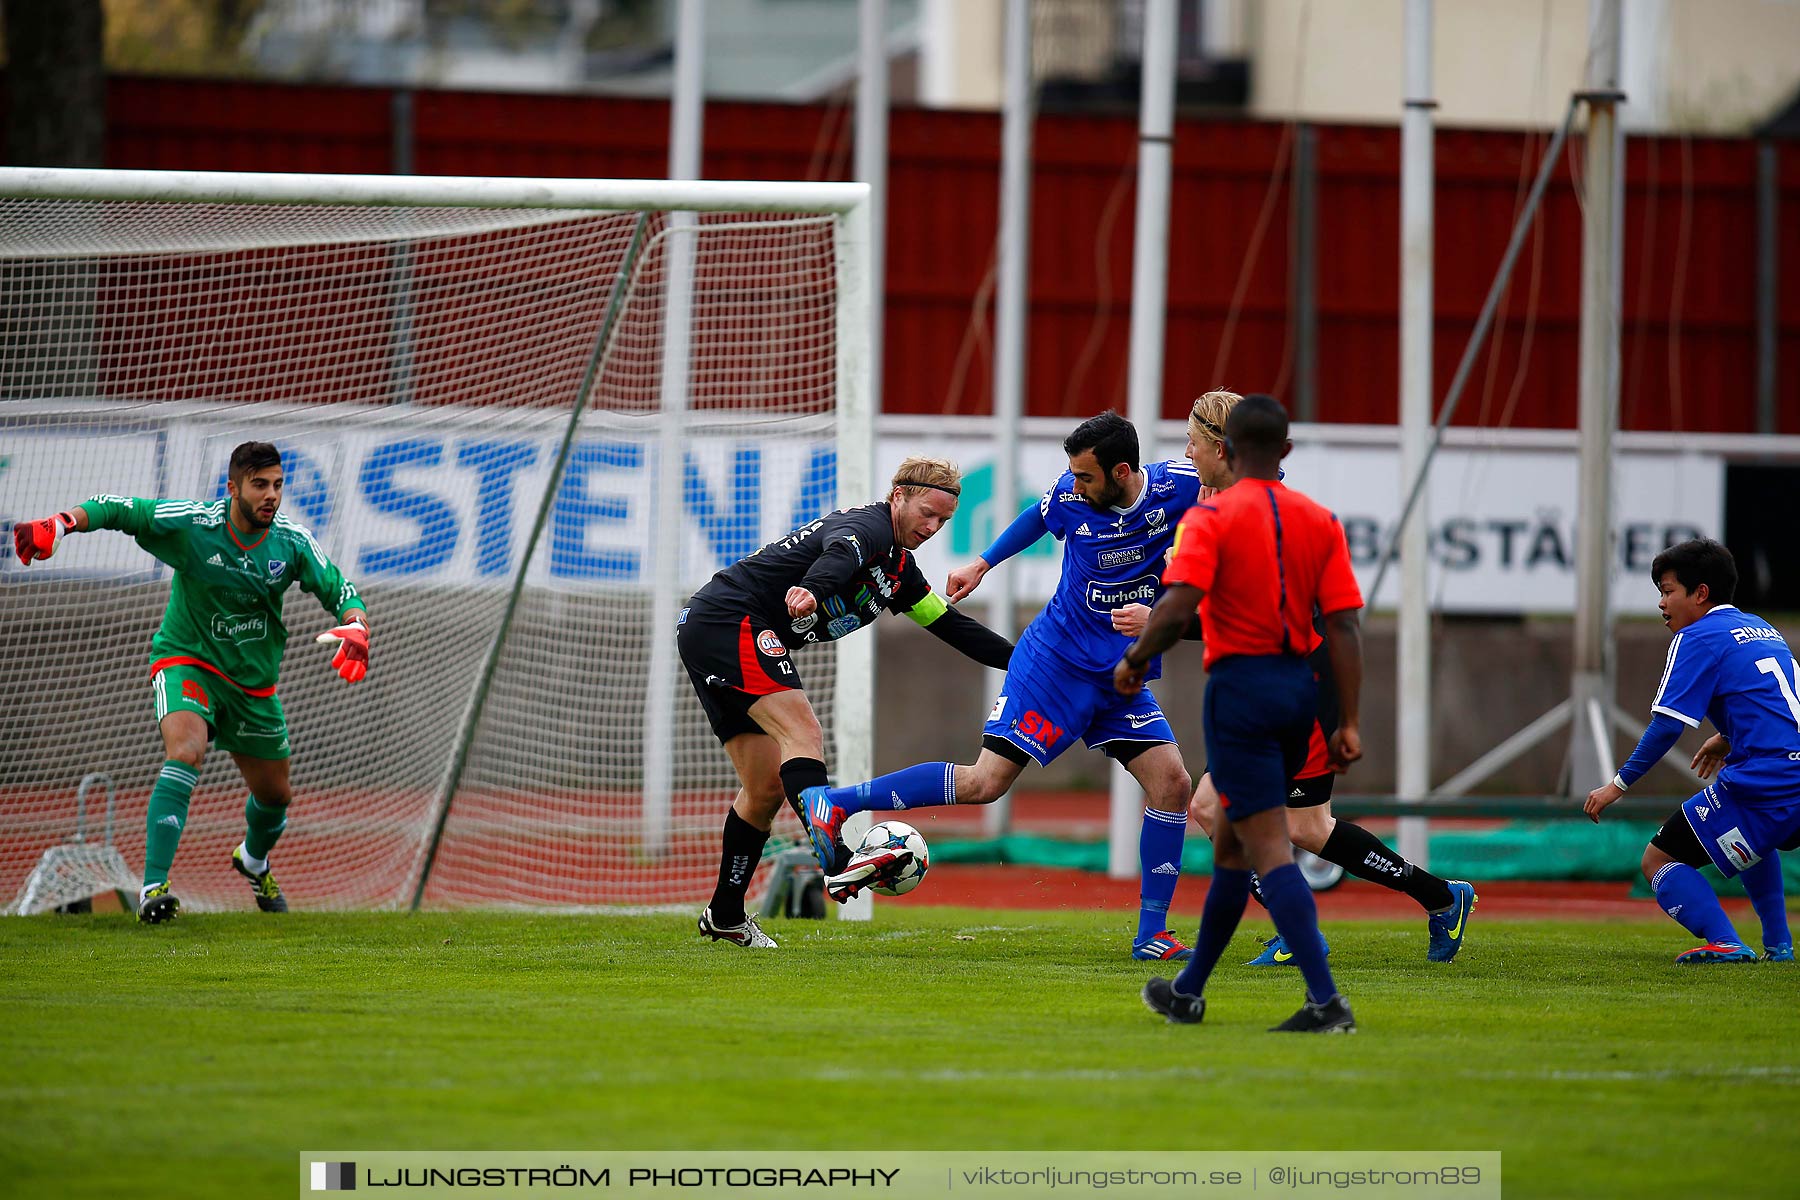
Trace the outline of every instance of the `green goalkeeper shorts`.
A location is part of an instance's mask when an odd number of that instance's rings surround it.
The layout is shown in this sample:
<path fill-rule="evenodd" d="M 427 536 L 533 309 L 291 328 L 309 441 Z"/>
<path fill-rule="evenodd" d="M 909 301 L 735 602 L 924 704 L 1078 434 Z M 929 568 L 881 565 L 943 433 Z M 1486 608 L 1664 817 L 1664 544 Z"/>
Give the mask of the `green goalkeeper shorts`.
<path fill-rule="evenodd" d="M 251 695 L 224 678 L 200 666 L 163 663 L 155 667 L 152 679 L 158 723 L 172 711 L 191 711 L 204 718 L 219 749 L 261 759 L 280 760 L 291 756 L 283 706 L 277 694 Z"/>

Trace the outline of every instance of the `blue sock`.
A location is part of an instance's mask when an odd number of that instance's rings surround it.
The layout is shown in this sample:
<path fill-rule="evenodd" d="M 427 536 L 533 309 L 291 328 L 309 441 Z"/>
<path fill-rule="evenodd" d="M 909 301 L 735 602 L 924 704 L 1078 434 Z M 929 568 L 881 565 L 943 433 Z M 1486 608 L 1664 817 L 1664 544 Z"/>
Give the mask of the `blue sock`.
<path fill-rule="evenodd" d="M 1757 864 L 1740 872 L 1739 876 L 1748 894 L 1762 926 L 1762 937 L 1765 948 L 1792 943 L 1792 938 L 1787 917 L 1786 902 L 1779 853 L 1771 850 Z"/>
<path fill-rule="evenodd" d="M 1169 928 L 1168 911 L 1180 875 L 1182 851 L 1186 825 L 1186 814 L 1145 808 L 1140 835 L 1141 897 L 1136 943 L 1140 944 Z"/>
<path fill-rule="evenodd" d="M 914 765 L 860 784 L 830 789 L 830 801 L 847 813 L 869 811 L 889 811 L 955 805 L 954 764 L 941 761 Z"/>
<path fill-rule="evenodd" d="M 1215 867 L 1204 903 L 1202 916 L 1192 958 L 1174 980 L 1175 989 L 1187 995 L 1201 996 L 1210 973 L 1229 944 L 1247 904 L 1250 888 L 1251 871 Z"/>
<path fill-rule="evenodd" d="M 1680 863 L 1669 863 L 1659 870 L 1651 881 L 1657 902 L 1664 911 L 1691 933 L 1708 943 L 1742 943 L 1709 884 L 1696 868 Z"/>
<path fill-rule="evenodd" d="M 1322 1004 L 1337 992 L 1327 961 L 1317 921 L 1316 905 L 1311 891 L 1297 865 L 1290 862 L 1260 877 L 1263 899 L 1277 929 L 1305 978 L 1309 1000 Z"/>

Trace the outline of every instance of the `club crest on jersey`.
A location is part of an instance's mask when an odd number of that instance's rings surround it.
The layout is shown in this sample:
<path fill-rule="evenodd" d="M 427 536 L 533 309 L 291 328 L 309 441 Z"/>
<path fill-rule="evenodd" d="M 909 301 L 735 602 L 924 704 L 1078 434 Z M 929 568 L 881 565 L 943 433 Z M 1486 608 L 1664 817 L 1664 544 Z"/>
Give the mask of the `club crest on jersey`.
<path fill-rule="evenodd" d="M 287 565 L 285 561 L 276 559 L 270 559 L 267 564 L 268 572 L 271 578 L 279 578 L 283 573 Z"/>
<path fill-rule="evenodd" d="M 786 654 L 786 649 L 778 634 L 771 630 L 764 629 L 757 634 L 757 648 L 762 654 L 772 657 L 779 657 Z"/>
<path fill-rule="evenodd" d="M 1166 511 L 1160 507 L 1148 511 L 1145 519 L 1153 532 L 1159 532 L 1166 523 L 1167 517 Z"/>

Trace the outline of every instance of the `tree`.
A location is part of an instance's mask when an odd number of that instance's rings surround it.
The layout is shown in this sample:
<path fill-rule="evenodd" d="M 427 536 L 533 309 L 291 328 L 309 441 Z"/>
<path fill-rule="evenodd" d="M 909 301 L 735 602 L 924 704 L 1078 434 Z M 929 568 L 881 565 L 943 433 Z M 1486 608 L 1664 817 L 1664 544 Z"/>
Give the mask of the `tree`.
<path fill-rule="evenodd" d="M 0 15 L 10 59 L 7 75 L 10 93 L 7 116 L 7 161 L 15 165 L 100 167 L 104 162 L 106 88 L 103 58 L 104 19 L 101 0 L 0 0 Z"/>

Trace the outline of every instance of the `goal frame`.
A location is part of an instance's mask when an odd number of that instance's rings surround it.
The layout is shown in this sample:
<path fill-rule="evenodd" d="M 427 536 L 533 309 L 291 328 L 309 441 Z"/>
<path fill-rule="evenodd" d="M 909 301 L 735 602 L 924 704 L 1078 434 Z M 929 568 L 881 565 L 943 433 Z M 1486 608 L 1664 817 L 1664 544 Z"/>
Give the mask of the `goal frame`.
<path fill-rule="evenodd" d="M 866 183 L 836 182 L 610 179 L 206 172 L 0 166 L 0 196 L 11 199 L 316 206 L 556 209 L 576 210 L 819 214 L 833 217 L 836 284 L 837 503 L 840 508 L 864 504 L 875 498 L 871 301 L 871 189 Z M 834 748 L 841 775 L 864 779 L 873 773 L 874 638 L 844 638 L 837 643 Z M 34 252 L 33 258 L 78 257 L 85 252 L 73 248 L 64 254 Z M 667 370 L 664 377 L 686 387 L 686 369 Z M 867 919 L 866 901 L 842 915 Z M 665 394 L 662 416 L 672 419 L 670 398 Z M 517 566 L 522 578 L 529 557 Z"/>

